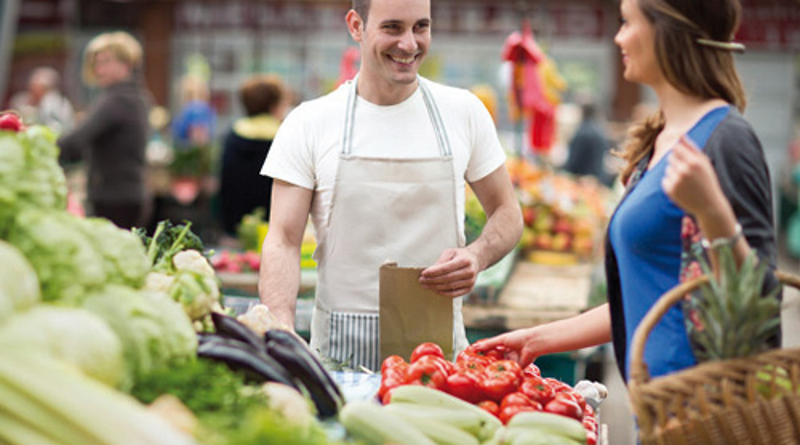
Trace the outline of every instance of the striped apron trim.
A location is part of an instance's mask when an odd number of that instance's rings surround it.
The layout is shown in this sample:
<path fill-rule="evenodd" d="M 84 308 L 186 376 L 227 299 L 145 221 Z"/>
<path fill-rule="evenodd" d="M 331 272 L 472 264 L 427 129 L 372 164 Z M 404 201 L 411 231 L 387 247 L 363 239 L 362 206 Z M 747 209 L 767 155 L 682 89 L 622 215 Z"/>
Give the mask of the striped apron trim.
<path fill-rule="evenodd" d="M 330 335 L 329 340 L 331 355 L 333 359 L 341 363 L 346 364 L 359 372 L 359 367 L 363 366 L 373 371 L 379 370 L 379 316 L 375 314 L 332 312 L 330 316 Z"/>

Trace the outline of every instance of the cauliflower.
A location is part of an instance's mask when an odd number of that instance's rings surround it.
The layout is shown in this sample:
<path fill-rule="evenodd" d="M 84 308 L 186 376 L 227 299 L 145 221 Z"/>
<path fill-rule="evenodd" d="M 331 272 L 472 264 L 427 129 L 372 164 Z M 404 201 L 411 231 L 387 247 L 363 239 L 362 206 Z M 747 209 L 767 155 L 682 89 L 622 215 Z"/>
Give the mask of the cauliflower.
<path fill-rule="evenodd" d="M 311 405 L 306 397 L 297 390 L 286 385 L 274 382 L 266 382 L 261 387 L 262 392 L 268 397 L 268 406 L 272 409 L 278 412 L 291 424 L 300 428 L 301 431 L 307 431 L 314 419 L 314 414 Z"/>
<path fill-rule="evenodd" d="M 174 276 L 174 281 L 169 290 L 169 296 L 174 300 L 182 304 L 184 309 L 191 320 L 199 320 L 210 314 L 216 304 L 220 303 L 221 295 L 218 284 L 215 277 L 211 277 L 189 270 L 179 270 Z"/>
<path fill-rule="evenodd" d="M 151 265 L 152 269 L 145 279 L 144 289 L 149 291 L 164 292 L 172 299 L 180 303 L 186 313 L 192 321 L 202 320 L 210 314 L 213 309 L 221 305 L 221 294 L 218 281 L 213 268 L 205 256 L 201 253 L 203 248 L 202 240 L 190 230 L 192 224 L 174 225 L 166 219 L 158 224 L 152 237 L 148 237 L 143 230 L 135 231 L 146 248 L 146 255 Z"/>
<path fill-rule="evenodd" d="M 251 307 L 243 314 L 238 316 L 237 320 L 254 331 L 260 336 L 263 336 L 265 332 L 271 329 L 283 329 L 292 332 L 294 331 L 288 328 L 276 318 L 266 305 L 260 304 L 256 304 Z"/>
<path fill-rule="evenodd" d="M 180 303 L 186 313 L 192 321 L 200 320 L 210 314 L 212 310 L 220 306 L 221 295 L 215 275 L 210 276 L 191 270 L 179 270 L 173 274 L 168 274 L 161 272 L 152 272 L 147 275 L 143 290 L 147 292 L 163 293 L 176 302 Z"/>
<path fill-rule="evenodd" d="M 171 287 L 175 280 L 174 276 L 159 272 L 150 272 L 146 277 L 143 290 L 153 292 L 163 292 L 168 294 Z"/>
<path fill-rule="evenodd" d="M 202 255 L 199 251 L 192 249 L 188 249 L 178 252 L 173 258 L 173 264 L 177 270 L 190 270 L 206 276 L 215 277 L 215 271 L 205 256 Z"/>

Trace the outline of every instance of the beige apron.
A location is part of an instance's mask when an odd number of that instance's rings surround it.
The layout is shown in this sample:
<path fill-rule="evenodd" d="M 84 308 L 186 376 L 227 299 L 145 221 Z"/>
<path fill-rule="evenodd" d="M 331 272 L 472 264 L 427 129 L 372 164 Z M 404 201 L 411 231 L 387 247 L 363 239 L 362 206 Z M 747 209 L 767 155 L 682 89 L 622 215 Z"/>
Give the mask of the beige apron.
<path fill-rule="evenodd" d="M 322 355 L 358 369 L 363 366 L 371 370 L 379 370 L 379 268 L 388 260 L 406 267 L 422 267 L 432 265 L 446 248 L 460 247 L 461 239 L 458 233 L 457 190 L 451 149 L 441 117 L 423 78 L 417 78 L 436 136 L 441 157 L 406 159 L 360 157 L 352 153 L 352 135 L 357 97 L 357 78 L 352 81 L 347 104 L 342 146 L 332 198 L 327 234 L 320 242 L 315 253 L 319 265 L 315 305 L 311 325 L 311 347 Z M 463 350 L 468 344 L 461 314 L 462 298 L 453 299 L 454 353 Z"/>

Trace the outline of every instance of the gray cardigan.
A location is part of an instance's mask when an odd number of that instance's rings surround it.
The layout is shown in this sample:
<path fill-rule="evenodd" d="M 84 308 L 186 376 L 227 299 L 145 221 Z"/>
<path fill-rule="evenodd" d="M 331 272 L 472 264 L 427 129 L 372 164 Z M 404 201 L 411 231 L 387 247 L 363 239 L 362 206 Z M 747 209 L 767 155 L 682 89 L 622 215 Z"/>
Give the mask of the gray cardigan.
<path fill-rule="evenodd" d="M 87 189 L 89 202 L 118 203 L 132 203 L 143 202 L 147 195 L 145 180 L 146 163 L 145 158 L 145 150 L 150 134 L 148 115 L 151 102 L 148 93 L 135 82 L 129 81 L 109 86 L 90 108 L 85 119 L 71 132 L 58 140 L 62 163 L 83 159 L 87 163 L 88 179 Z"/>

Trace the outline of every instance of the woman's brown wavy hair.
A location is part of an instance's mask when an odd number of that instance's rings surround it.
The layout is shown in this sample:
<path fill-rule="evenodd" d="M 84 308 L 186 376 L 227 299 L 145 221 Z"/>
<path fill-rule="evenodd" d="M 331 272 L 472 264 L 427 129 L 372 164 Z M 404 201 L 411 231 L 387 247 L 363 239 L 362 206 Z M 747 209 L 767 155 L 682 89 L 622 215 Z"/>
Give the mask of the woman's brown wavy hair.
<path fill-rule="evenodd" d="M 731 41 L 740 24 L 741 6 L 738 0 L 638 0 L 638 5 L 655 30 L 655 54 L 661 71 L 669 83 L 683 93 L 706 99 L 720 98 L 734 105 L 743 112 L 746 106 L 745 92 L 736 70 L 732 51 L 703 46 L 697 43 L 697 39 L 706 39 L 724 42 Z M 623 183 L 627 183 L 637 164 L 652 152 L 656 138 L 666 124 L 661 110 L 633 125 L 628 134 L 628 139 L 619 156 L 628 162 L 621 175 Z"/>

